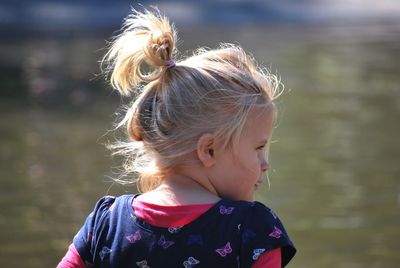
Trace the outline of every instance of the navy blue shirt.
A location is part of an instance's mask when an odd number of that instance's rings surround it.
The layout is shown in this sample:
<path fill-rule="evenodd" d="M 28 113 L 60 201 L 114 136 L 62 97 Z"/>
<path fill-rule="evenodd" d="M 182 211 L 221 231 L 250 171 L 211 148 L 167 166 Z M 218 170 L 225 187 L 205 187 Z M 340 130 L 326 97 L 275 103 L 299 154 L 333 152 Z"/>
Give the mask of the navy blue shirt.
<path fill-rule="evenodd" d="M 262 253 L 277 248 L 281 248 L 282 268 L 292 259 L 296 251 L 283 226 L 276 214 L 260 202 L 235 201 L 223 198 L 198 218 L 186 225 L 167 228 L 153 226 L 136 217 L 132 204 L 134 195 L 124 195 L 119 197 L 106 196 L 98 201 L 93 211 L 88 217 L 84 225 L 74 239 L 74 244 L 82 259 L 88 267 L 116 267 L 120 268 L 129 267 L 151 268 L 180 267 L 190 268 L 213 267 L 251 267 Z"/>

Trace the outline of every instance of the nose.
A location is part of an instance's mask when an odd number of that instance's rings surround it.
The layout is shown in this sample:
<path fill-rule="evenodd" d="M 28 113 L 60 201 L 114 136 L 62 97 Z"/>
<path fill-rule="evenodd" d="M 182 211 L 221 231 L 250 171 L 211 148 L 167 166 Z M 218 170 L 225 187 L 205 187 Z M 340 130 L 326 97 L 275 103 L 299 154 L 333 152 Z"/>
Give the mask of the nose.
<path fill-rule="evenodd" d="M 264 172 L 268 171 L 270 168 L 270 166 L 268 162 L 267 161 L 263 161 L 261 164 L 261 171 Z"/>

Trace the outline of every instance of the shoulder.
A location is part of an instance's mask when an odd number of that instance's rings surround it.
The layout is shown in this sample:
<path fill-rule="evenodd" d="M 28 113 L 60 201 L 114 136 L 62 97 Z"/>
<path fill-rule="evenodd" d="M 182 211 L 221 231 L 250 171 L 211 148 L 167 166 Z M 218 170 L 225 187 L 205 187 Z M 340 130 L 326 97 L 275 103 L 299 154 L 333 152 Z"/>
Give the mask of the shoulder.
<path fill-rule="evenodd" d="M 250 264 L 257 260 L 259 256 L 263 253 L 277 248 L 281 248 L 282 256 L 282 263 L 284 267 L 292 258 L 295 254 L 296 250 L 278 215 L 270 208 L 259 202 L 240 202 L 236 204 L 243 210 L 243 220 L 240 228 L 241 234 L 242 253 L 241 258 L 244 263 Z"/>
<path fill-rule="evenodd" d="M 249 219 L 254 218 L 263 219 L 264 221 L 268 221 L 272 222 L 277 219 L 277 215 L 273 210 L 262 203 L 257 201 L 252 202 L 246 201 L 236 201 L 228 199 L 224 199 L 221 203 L 219 207 L 220 210 L 223 211 L 228 208 L 231 210 L 236 210 L 236 212 Z"/>
<path fill-rule="evenodd" d="M 125 209 L 129 201 L 133 199 L 133 195 L 123 195 L 118 197 L 114 196 L 104 196 L 99 199 L 96 203 L 92 213 L 93 214 L 99 215 L 108 214 L 111 212 L 117 211 L 121 209 Z"/>
<path fill-rule="evenodd" d="M 128 213 L 129 206 L 128 205 L 132 199 L 134 195 L 125 195 L 121 196 L 104 196 L 99 199 L 96 203 L 93 209 L 88 216 L 85 223 L 86 227 L 92 229 L 96 229 L 100 226 L 104 224 L 104 222 L 108 220 L 112 217 L 119 217 L 124 214 Z"/>
<path fill-rule="evenodd" d="M 259 202 L 237 201 L 228 199 L 224 199 L 216 205 L 218 206 L 215 209 L 220 217 L 218 219 L 220 220 L 220 224 L 225 224 L 236 225 L 239 230 L 246 233 L 272 233 L 275 229 L 284 230 L 283 226 L 280 220 L 275 212 L 270 208 Z M 226 218 L 226 221 L 221 220 Z"/>
<path fill-rule="evenodd" d="M 94 210 L 95 211 L 99 210 L 100 211 L 105 211 L 109 209 L 115 202 L 117 198 L 116 196 L 103 196 L 96 202 Z"/>
<path fill-rule="evenodd" d="M 84 224 L 74 238 L 74 243 L 75 247 L 84 261 L 91 263 L 93 263 L 94 259 L 98 256 L 98 251 L 101 250 L 99 241 L 104 241 L 112 228 L 116 228 L 115 224 L 120 219 L 129 215 L 128 206 L 134 195 L 124 195 L 119 197 L 111 196 L 103 196 L 97 201 L 93 209 L 87 217 Z"/>
<path fill-rule="evenodd" d="M 247 206 L 247 212 L 243 222 L 243 233 L 248 234 L 253 232 L 258 235 L 260 235 L 270 242 L 271 245 L 280 244 L 280 241 L 284 241 L 286 243 L 292 244 L 287 233 L 283 224 L 277 214 L 270 208 L 259 202 L 253 202 Z"/>
<path fill-rule="evenodd" d="M 249 219 L 256 219 L 260 220 L 263 224 L 270 223 L 268 224 L 272 224 L 278 220 L 279 220 L 278 216 L 273 210 L 262 203 L 257 201 L 253 201 L 255 202 L 249 202 L 249 204 L 247 204 L 248 208 L 248 215 Z"/>
<path fill-rule="evenodd" d="M 95 209 L 109 209 L 113 206 L 126 204 L 125 203 L 128 201 L 133 199 L 134 197 L 134 195 L 128 195 L 114 196 L 108 195 L 102 197 L 96 202 Z"/>

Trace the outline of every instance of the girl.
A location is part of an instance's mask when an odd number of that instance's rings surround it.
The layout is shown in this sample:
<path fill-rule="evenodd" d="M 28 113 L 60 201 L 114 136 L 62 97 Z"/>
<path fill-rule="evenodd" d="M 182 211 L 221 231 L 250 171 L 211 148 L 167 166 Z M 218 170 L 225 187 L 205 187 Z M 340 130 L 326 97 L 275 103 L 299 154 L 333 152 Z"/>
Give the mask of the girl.
<path fill-rule="evenodd" d="M 277 89 L 280 85 L 276 77 L 257 68 L 254 62 L 240 47 L 226 44 L 215 50 L 200 49 L 192 56 L 180 62 L 174 61 L 176 37 L 176 32 L 167 19 L 155 11 L 134 12 L 127 18 L 122 32 L 113 42 L 103 61 L 111 75 L 111 85 L 123 95 L 135 94 L 135 100 L 119 126 L 126 126 L 129 141 L 113 146 L 117 153 L 127 156 L 126 174 L 134 172 L 138 175 L 137 184 L 142 194 L 116 197 L 107 196 L 100 199 L 75 238 L 59 267 L 140 267 L 145 268 L 168 267 L 284 267 L 290 260 L 296 251 L 277 215 L 270 209 L 254 200 L 254 192 L 263 182 L 263 174 L 270 169 L 266 157 L 277 111 L 273 102 L 279 93 Z"/>

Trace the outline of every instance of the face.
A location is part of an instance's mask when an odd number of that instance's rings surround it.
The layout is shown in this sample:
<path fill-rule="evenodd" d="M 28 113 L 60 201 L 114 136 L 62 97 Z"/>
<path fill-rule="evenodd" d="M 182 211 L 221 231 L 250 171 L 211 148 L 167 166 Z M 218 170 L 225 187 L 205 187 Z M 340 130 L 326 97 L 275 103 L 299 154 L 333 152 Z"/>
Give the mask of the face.
<path fill-rule="evenodd" d="M 273 117 L 271 109 L 259 108 L 254 108 L 249 114 L 238 143 L 234 145 L 234 149 L 230 148 L 226 148 L 215 155 L 216 159 L 215 165 L 212 170 L 209 177 L 211 183 L 219 195 L 237 200 L 254 201 L 254 195 L 255 191 L 263 181 L 262 177 L 262 173 L 268 171 L 269 165 L 266 159 L 266 150 L 272 133 L 273 125 Z"/>

